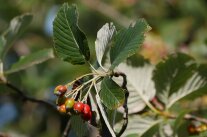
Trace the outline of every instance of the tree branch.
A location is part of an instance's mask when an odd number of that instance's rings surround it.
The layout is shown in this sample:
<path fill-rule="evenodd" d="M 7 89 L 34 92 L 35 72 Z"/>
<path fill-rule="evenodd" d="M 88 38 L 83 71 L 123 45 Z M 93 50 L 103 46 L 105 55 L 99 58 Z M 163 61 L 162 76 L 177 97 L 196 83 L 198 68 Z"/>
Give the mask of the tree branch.
<path fill-rule="evenodd" d="M 68 137 L 69 132 L 70 130 L 71 124 L 70 117 L 69 119 L 63 133 L 62 137 Z"/>
<path fill-rule="evenodd" d="M 123 107 L 124 109 L 124 113 L 123 118 L 124 122 L 120 131 L 117 133 L 116 134 L 117 137 L 120 137 L 126 129 L 128 124 L 128 106 L 127 106 L 129 94 L 127 87 L 127 77 L 124 73 L 120 72 L 116 72 L 115 71 L 114 76 L 117 77 L 121 76 L 123 79 L 122 87 L 125 91 L 125 101 Z"/>
<path fill-rule="evenodd" d="M 113 7 L 112 6 L 105 3 L 100 0 L 80 0 L 81 2 L 92 9 L 97 11 L 106 16 L 112 19 L 121 25 L 126 27 L 130 25 L 130 22 L 134 21 L 123 15 Z"/>
<path fill-rule="evenodd" d="M 33 98 L 26 95 L 25 96 L 25 92 L 19 89 L 18 87 L 7 81 L 6 83 L 5 81 L 5 85 L 14 91 L 21 97 L 23 101 L 28 101 L 36 103 L 42 104 L 48 107 L 50 107 L 54 109 L 56 109 L 56 107 L 50 103 L 42 100 Z"/>
<path fill-rule="evenodd" d="M 163 103 L 162 105 L 157 99 L 157 97 L 154 97 L 152 101 L 152 102 L 156 107 L 160 106 L 158 107 L 163 109 L 159 109 L 162 111 L 158 111 L 161 113 L 158 113 L 162 116 L 167 117 L 165 118 L 176 119 L 177 117 L 178 116 L 168 113 L 167 113 L 161 110 L 165 110 L 164 109 Z M 193 120 L 198 121 L 202 123 L 207 124 L 207 119 L 205 118 L 200 117 L 189 114 L 185 114 L 183 118 L 183 119 L 188 120 Z"/>

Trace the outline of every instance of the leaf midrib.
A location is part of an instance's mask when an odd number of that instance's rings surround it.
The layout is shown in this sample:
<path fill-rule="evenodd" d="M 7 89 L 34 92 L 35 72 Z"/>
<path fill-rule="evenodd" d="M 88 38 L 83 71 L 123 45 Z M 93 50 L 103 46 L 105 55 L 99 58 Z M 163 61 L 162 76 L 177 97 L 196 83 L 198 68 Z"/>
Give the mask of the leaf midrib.
<path fill-rule="evenodd" d="M 110 90 L 105 82 L 103 82 L 104 85 L 109 92 Z M 109 93 L 114 96 L 115 99 L 119 102 L 120 105 L 120 101 L 116 98 L 116 95 L 115 97 L 114 94 L 112 94 L 112 92 Z M 109 78 L 109 80 L 110 80 L 110 79 Z"/>
<path fill-rule="evenodd" d="M 84 52 L 83 54 L 81 50 L 79 50 L 79 48 L 78 44 L 73 34 L 73 32 L 70 27 L 66 14 L 66 9 L 68 5 L 67 4 L 65 8 L 64 6 L 63 12 L 67 23 L 67 25 L 70 30 L 75 43 L 75 44 L 77 47 L 79 51 L 80 53 L 81 51 L 81 55 L 86 61 L 84 54 Z M 76 25 L 77 27 L 77 23 L 76 21 Z"/>

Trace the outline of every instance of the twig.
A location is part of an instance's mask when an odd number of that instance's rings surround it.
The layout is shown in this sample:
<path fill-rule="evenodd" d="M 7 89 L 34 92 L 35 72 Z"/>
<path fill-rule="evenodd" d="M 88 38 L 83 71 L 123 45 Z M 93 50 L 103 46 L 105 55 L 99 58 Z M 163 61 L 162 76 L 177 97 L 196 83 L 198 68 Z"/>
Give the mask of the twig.
<path fill-rule="evenodd" d="M 205 118 L 200 117 L 189 114 L 185 114 L 183 118 L 183 119 L 188 120 L 193 120 L 198 121 L 202 123 L 207 124 L 207 119 Z M 162 116 L 167 117 L 165 118 L 175 119 L 178 117 L 174 115 L 169 113 L 169 112 L 160 111 L 159 115 L 160 114 Z M 164 109 L 164 106 L 158 101 L 156 97 L 154 97 L 154 99 L 152 101 L 152 102 L 160 105 L 158 106 Z"/>
<path fill-rule="evenodd" d="M 70 117 L 69 119 L 63 133 L 62 137 L 68 137 L 69 132 L 70 130 L 71 124 Z"/>
<path fill-rule="evenodd" d="M 123 15 L 111 6 L 105 3 L 100 0 L 80 0 L 82 3 L 86 5 L 92 9 L 93 9 L 99 12 L 108 17 L 109 17 L 121 25 L 126 27 L 129 26 L 129 25 L 132 20 L 127 17 Z"/>
<path fill-rule="evenodd" d="M 207 119 L 196 116 L 190 114 L 186 114 L 184 117 L 184 119 L 189 120 L 195 120 L 205 124 L 207 124 Z"/>
<path fill-rule="evenodd" d="M 7 81 L 5 84 L 5 85 L 14 91 L 21 97 L 23 101 L 28 101 L 36 103 L 43 104 L 46 106 L 56 109 L 55 106 L 48 102 L 38 99 L 33 98 L 26 95 L 25 96 L 25 92 L 24 92 L 17 87 L 11 83 Z"/>
<path fill-rule="evenodd" d="M 125 101 L 123 106 L 124 110 L 124 113 L 123 118 L 124 122 L 120 131 L 117 133 L 116 134 L 117 137 L 120 137 L 126 129 L 128 124 L 128 106 L 127 106 L 129 94 L 127 87 L 127 78 L 125 74 L 120 72 L 118 72 L 114 73 L 114 76 L 117 77 L 121 76 L 123 79 L 122 87 L 125 91 Z"/>

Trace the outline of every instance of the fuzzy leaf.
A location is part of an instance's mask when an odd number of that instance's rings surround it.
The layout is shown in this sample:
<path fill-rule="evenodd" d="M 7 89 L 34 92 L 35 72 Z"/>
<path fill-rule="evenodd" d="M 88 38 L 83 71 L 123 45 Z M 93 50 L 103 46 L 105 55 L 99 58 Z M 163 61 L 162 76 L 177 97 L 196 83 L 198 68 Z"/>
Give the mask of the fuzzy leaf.
<path fill-rule="evenodd" d="M 5 38 L 2 36 L 0 36 L 0 57 L 2 53 L 5 46 L 6 42 Z"/>
<path fill-rule="evenodd" d="M 115 109 L 121 106 L 122 105 L 123 105 L 125 98 L 124 90 L 116 83 L 111 79 L 109 77 L 105 77 L 102 82 L 101 84 L 101 88 L 100 92 L 99 92 L 102 103 L 109 109 Z"/>
<path fill-rule="evenodd" d="M 78 14 L 76 6 L 74 5 L 69 6 L 67 3 L 64 3 L 62 7 L 60 9 L 53 23 L 53 28 L 54 50 L 58 57 L 65 61 L 69 62 L 73 64 L 84 64 L 90 57 L 90 53 L 87 40 L 85 35 L 80 29 L 78 26 Z"/>
<path fill-rule="evenodd" d="M 155 120 L 149 117 L 142 117 L 137 115 L 135 116 L 131 116 L 130 115 L 128 124 L 127 128 L 123 134 L 122 137 L 128 137 L 133 136 L 135 137 L 136 134 L 136 137 L 140 137 L 145 134 L 145 133 L 156 125 L 160 123 L 162 121 L 160 120 Z M 123 122 L 119 122 L 115 127 L 117 129 L 119 129 L 121 127 L 122 123 Z"/>
<path fill-rule="evenodd" d="M 22 70 L 27 69 L 27 68 L 37 64 L 39 64 L 52 58 L 54 58 L 53 50 L 51 49 L 45 49 L 34 53 L 32 53 L 22 58 L 20 58 L 20 60 L 16 63 L 12 65 L 11 69 L 10 69 L 4 73 L 8 74 L 12 73 Z"/>
<path fill-rule="evenodd" d="M 114 40 L 114 44 L 111 48 L 110 52 L 110 56 L 111 64 L 112 64 L 110 68 L 112 70 L 117 66 L 123 61 L 127 58 L 131 56 L 136 53 L 138 48 L 140 47 L 144 40 L 144 35 L 149 29 L 150 28 L 147 23 L 144 19 L 143 19 L 136 21 L 135 25 L 132 26 L 132 25 L 127 29 L 123 29 L 120 31 L 118 33 L 115 37 Z"/>
<path fill-rule="evenodd" d="M 138 112 L 144 109 L 145 105 L 146 107 L 146 102 L 148 102 L 154 97 L 156 92 L 155 91 L 154 83 L 152 80 L 152 73 L 154 68 L 155 67 L 151 65 L 145 60 L 141 57 L 135 56 L 130 57 L 132 58 L 127 59 L 127 62 L 125 63 L 121 63 L 117 68 L 117 70 L 126 74 L 127 78 L 127 87 L 129 92 L 128 103 L 129 114 Z M 115 80 L 120 86 L 122 83 L 122 78 L 116 78 Z"/>
<path fill-rule="evenodd" d="M 95 47 L 97 60 L 100 66 L 103 68 L 102 64 L 102 60 L 107 48 L 109 47 L 109 44 L 116 30 L 115 25 L 114 27 L 113 23 L 108 24 L 107 22 L 98 32 L 97 34 L 97 38 L 95 42 Z"/>
<path fill-rule="evenodd" d="M 191 95 L 192 94 L 194 95 L 198 93 L 196 92 L 200 93 L 204 91 L 206 91 L 203 93 L 206 93 L 207 87 L 207 80 L 203 79 L 202 76 L 199 75 L 198 72 L 196 72 L 191 76 L 193 77 L 189 78 L 187 82 L 176 92 L 171 95 L 168 100 L 169 103 L 167 104 L 167 108 L 170 108 L 173 104 L 181 99 L 183 99 Z M 197 97 L 196 95 L 195 97 Z"/>
<path fill-rule="evenodd" d="M 193 72 L 196 68 L 196 66 L 194 60 L 190 57 L 184 54 L 178 53 L 179 54 L 170 55 L 167 60 L 158 64 L 154 72 L 153 80 L 155 81 L 155 85 L 158 96 L 166 105 L 169 105 L 169 99 L 168 101 L 169 96 L 178 91 L 187 81 L 193 74 Z"/>
<path fill-rule="evenodd" d="M 4 34 L 3 32 L 3 36 L 6 42 L 4 47 L 0 53 L 0 58 L 3 59 L 7 53 L 10 48 L 11 48 L 13 43 L 22 33 L 30 23 L 31 23 L 32 19 L 33 16 L 30 14 L 23 14 L 25 15 L 18 16 L 12 19 L 10 23 L 9 27 L 5 32 Z"/>

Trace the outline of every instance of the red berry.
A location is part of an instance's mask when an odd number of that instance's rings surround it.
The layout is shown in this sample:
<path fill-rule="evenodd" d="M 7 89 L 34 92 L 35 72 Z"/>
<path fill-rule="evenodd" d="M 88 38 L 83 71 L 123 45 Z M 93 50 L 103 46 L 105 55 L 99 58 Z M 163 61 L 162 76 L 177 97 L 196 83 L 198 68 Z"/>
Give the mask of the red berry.
<path fill-rule="evenodd" d="M 65 93 L 67 91 L 67 87 L 63 85 L 60 85 L 56 87 L 55 90 L 59 91 L 61 94 Z"/>
<path fill-rule="evenodd" d="M 66 113 L 66 108 L 64 103 L 63 105 L 62 105 L 58 107 L 58 111 L 62 113 Z"/>
<path fill-rule="evenodd" d="M 83 114 L 84 113 L 85 114 L 90 112 L 91 110 L 90 106 L 88 104 L 84 104 Z"/>
<path fill-rule="evenodd" d="M 66 100 L 65 105 L 67 110 L 68 109 L 69 109 L 73 108 L 75 101 L 73 98 L 69 98 L 71 99 Z"/>
<path fill-rule="evenodd" d="M 189 125 L 188 128 L 188 132 L 191 134 L 196 134 L 197 132 L 195 125 Z"/>
<path fill-rule="evenodd" d="M 78 103 L 75 103 L 73 107 L 75 111 L 79 113 L 83 112 L 84 106 L 85 105 L 81 102 L 76 102 Z"/>
<path fill-rule="evenodd" d="M 92 116 L 92 112 L 90 110 L 89 113 L 84 113 L 82 114 L 82 118 L 86 121 L 87 121 L 91 120 Z"/>

